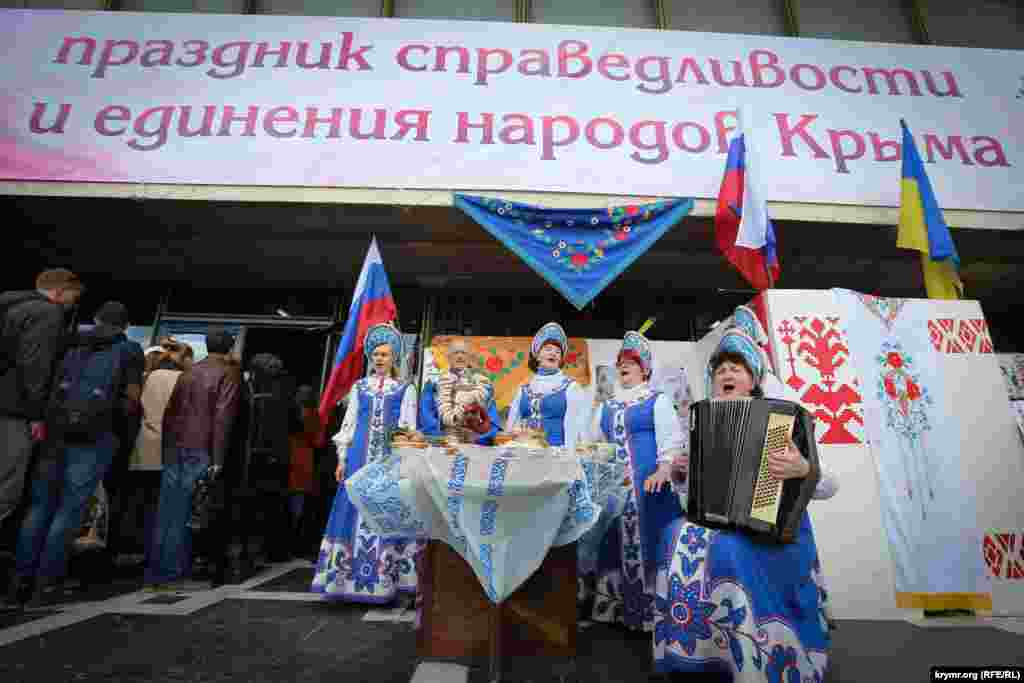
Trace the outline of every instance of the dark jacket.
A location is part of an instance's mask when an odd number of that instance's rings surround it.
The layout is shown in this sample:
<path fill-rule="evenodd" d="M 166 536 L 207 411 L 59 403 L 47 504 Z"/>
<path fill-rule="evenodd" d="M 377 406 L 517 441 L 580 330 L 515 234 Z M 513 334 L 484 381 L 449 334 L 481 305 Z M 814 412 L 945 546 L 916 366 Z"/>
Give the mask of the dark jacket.
<path fill-rule="evenodd" d="M 229 442 L 228 438 L 238 411 L 239 395 L 239 377 L 235 368 L 220 358 L 210 357 L 194 365 L 190 371 L 182 375 L 174 389 L 164 415 L 163 430 L 165 446 L 172 447 L 207 450 L 213 464 L 222 465 Z M 168 464 L 170 453 L 164 448 L 164 463 Z"/>
<path fill-rule="evenodd" d="M 52 302 L 37 291 L 0 293 L 0 313 L 2 317 L 2 345 L 0 364 L 0 415 L 19 417 L 31 420 L 42 420 L 49 397 L 55 366 L 63 352 L 65 314 L 62 306 Z"/>
<path fill-rule="evenodd" d="M 128 340 L 123 330 L 102 324 L 98 324 L 88 331 L 77 333 L 67 339 L 64 348 L 69 349 L 79 346 L 88 346 L 96 351 L 115 345 L 120 356 L 118 384 L 114 389 L 118 397 L 118 404 L 114 413 L 113 429 L 123 443 L 130 440 L 133 445 L 138 429 L 137 421 L 141 416 L 141 404 L 137 401 L 128 400 L 126 390 L 131 385 L 142 386 L 145 366 L 144 350 L 137 342 Z"/>

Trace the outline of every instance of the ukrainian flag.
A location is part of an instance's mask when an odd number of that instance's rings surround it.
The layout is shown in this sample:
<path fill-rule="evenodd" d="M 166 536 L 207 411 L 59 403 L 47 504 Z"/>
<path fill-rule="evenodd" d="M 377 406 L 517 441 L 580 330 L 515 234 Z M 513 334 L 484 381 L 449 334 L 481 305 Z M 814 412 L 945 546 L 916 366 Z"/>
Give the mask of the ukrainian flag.
<path fill-rule="evenodd" d="M 959 258 L 949 230 L 934 195 L 931 185 L 909 129 L 901 118 L 902 138 L 902 157 L 901 202 L 897 247 L 920 251 L 928 299 L 960 299 L 963 293 L 963 286 L 959 276 Z"/>

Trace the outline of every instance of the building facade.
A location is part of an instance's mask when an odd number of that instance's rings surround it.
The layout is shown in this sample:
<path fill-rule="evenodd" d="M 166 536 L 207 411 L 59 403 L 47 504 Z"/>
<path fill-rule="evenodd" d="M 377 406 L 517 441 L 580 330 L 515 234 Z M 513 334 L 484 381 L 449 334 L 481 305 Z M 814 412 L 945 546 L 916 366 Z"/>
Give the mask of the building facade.
<path fill-rule="evenodd" d="M 0 180 L 0 193 L 17 245 L 3 255 L 4 289 L 24 286 L 39 268 L 58 264 L 73 267 L 95 283 L 90 296 L 128 300 L 139 323 L 149 323 L 155 310 L 273 317 L 278 309 L 300 316 L 334 317 L 345 307 L 371 234 L 378 237 L 406 330 L 525 336 L 549 319 L 563 319 L 573 336 L 614 337 L 654 315 L 660 320 L 650 334 L 661 339 L 695 339 L 751 293 L 713 248 L 714 194 L 700 192 L 693 213 L 583 311 L 576 311 L 534 273 L 452 205 L 452 188 L 367 187 L 353 181 L 332 186 L 255 185 L 224 179 L 224 183 L 65 182 L 13 178 Z M 844 3 L 837 0 L 658 0 L 650 2 L 555 0 L 0 0 L 0 7 L 142 13 L 270 15 L 286 17 L 335 17 L 442 20 L 455 35 L 477 21 L 590 28 L 650 29 L 642 38 L 652 48 L 686 43 L 690 31 L 752 41 L 767 36 L 886 44 L 900 50 L 943 45 L 963 56 L 1024 48 L 1024 11 L 1017 2 L 991 0 L 960 4 L 927 0 Z M 770 210 L 780 240 L 781 288 L 845 287 L 891 296 L 924 296 L 918 256 L 896 248 L 897 207 L 838 202 L 770 201 Z M 1023 312 L 1018 295 L 1024 279 L 1024 211 L 961 206 L 945 213 L 961 256 L 968 297 L 982 301 L 999 351 L 1024 351 L 1017 321 Z M 484 193 L 547 206 L 604 206 L 654 197 L 631 190 L 627 168 L 620 192 L 592 192 L 585 178 L 549 192 L 486 188 Z M 837 77 L 827 87 L 885 89 L 890 74 Z M 442 56 L 426 49 L 407 62 L 411 70 L 438 70 Z M 626 77 L 614 55 L 599 63 L 595 53 L 593 67 L 612 80 Z M 998 172 L 1021 186 L 1020 159 L 1008 157 Z M 959 150 L 942 138 L 927 153 L 953 159 Z M 816 91 L 814 69 L 788 74 Z M 964 150 L 965 165 L 981 165 L 979 148 Z M 708 165 L 707 177 L 718 183 L 724 158 Z M 838 140 L 842 144 L 868 144 L 868 133 Z M 1024 102 L 1024 74 L 1018 74 L 1016 103 Z M 1012 127 L 1001 134 L 1019 143 L 1021 130 Z M 116 111 L 102 122 L 111 132 L 116 126 Z M 889 80 L 889 90 L 917 86 Z M 472 133 L 483 135 L 475 118 Z"/>

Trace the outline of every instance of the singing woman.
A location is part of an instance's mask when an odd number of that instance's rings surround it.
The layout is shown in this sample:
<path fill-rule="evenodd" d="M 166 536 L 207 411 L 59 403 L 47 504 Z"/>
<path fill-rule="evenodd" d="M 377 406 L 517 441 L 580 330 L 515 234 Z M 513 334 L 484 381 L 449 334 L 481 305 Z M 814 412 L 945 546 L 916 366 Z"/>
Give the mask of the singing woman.
<path fill-rule="evenodd" d="M 758 542 L 741 532 L 712 530 L 690 523 L 684 516 L 667 527 L 662 536 L 655 606 L 654 660 L 656 670 L 682 680 L 682 672 L 718 672 L 721 681 L 756 682 L 799 680 L 822 681 L 827 666 L 830 641 L 825 591 L 810 519 L 805 510 L 796 542 L 782 546 Z M 741 329 L 728 329 L 709 363 L 709 395 L 718 398 L 761 397 L 767 360 L 755 341 Z M 810 464 L 791 441 L 786 452 L 769 460 L 769 471 L 779 479 L 807 477 Z M 838 487 L 836 478 L 823 467 L 813 499 L 832 498 Z M 684 489 L 688 460 L 685 456 L 674 461 L 674 474 Z"/>
<path fill-rule="evenodd" d="M 606 518 L 580 544 L 580 569 L 586 575 L 591 569 L 589 558 L 597 547 L 596 577 L 584 576 L 584 593 L 594 592 L 591 618 L 595 621 L 621 624 L 632 630 L 652 631 L 654 623 L 653 605 L 657 564 L 657 546 L 661 531 L 682 515 L 682 509 L 670 486 L 672 461 L 683 455 L 684 439 L 681 424 L 671 399 L 666 395 L 651 388 L 652 354 L 649 342 L 639 333 L 627 332 L 616 360 L 619 384 L 614 395 L 595 412 L 590 432 L 592 440 L 615 443 L 617 447 L 616 457 L 626 464 L 624 485 L 627 489 L 621 513 L 613 519 Z"/>
<path fill-rule="evenodd" d="M 421 544 L 413 539 L 382 540 L 364 525 L 346 490 L 344 480 L 365 465 L 386 457 L 390 451 L 389 434 L 395 428 L 416 429 L 417 393 L 414 387 L 397 379 L 403 341 L 400 333 L 392 324 L 380 324 L 369 329 L 365 341 L 365 352 L 369 368 L 368 376 L 355 384 L 350 392 L 342 428 L 333 438 L 339 454 L 336 476 L 339 485 L 322 544 L 312 589 L 328 598 L 367 603 L 388 603 L 401 595 L 406 606 L 412 603 L 417 587 L 415 555 Z"/>
<path fill-rule="evenodd" d="M 562 327 L 556 323 L 552 322 L 543 326 L 532 340 L 529 367 L 535 374 L 528 383 L 519 388 L 510 405 L 505 431 L 514 432 L 524 429 L 543 429 L 549 445 L 574 448 L 580 436 L 587 428 L 590 404 L 581 386 L 562 372 L 568 348 L 568 339 Z"/>

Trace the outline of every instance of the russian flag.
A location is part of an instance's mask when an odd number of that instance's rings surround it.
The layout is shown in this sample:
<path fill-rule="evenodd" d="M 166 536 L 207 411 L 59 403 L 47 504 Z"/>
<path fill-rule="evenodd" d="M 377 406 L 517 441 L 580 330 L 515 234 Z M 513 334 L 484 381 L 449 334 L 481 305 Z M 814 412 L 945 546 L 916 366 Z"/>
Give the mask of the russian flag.
<path fill-rule="evenodd" d="M 364 342 L 368 329 L 374 325 L 391 321 L 397 317 L 397 310 L 375 238 L 373 238 L 359 275 L 342 338 L 338 348 L 330 377 L 321 398 L 319 412 L 322 423 L 326 425 L 335 407 L 364 373 Z"/>
<path fill-rule="evenodd" d="M 729 147 L 726 166 L 719 194 L 715 220 L 717 245 L 724 256 L 756 289 L 763 290 L 773 286 L 780 273 L 775 234 L 759 184 L 759 166 L 750 141 L 749 131 L 743 131 L 732 140 Z"/>

